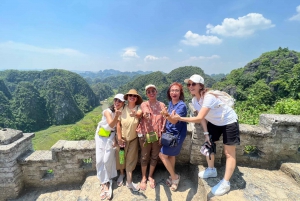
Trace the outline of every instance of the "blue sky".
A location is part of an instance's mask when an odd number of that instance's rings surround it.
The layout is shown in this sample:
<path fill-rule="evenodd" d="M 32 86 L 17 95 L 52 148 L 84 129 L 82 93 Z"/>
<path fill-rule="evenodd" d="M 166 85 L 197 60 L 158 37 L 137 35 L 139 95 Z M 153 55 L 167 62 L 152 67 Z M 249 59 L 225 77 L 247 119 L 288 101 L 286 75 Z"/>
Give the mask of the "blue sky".
<path fill-rule="evenodd" d="M 59 69 L 87 71 L 97 71 L 107 69 L 114 69 L 122 71 L 160 71 L 169 72 L 177 67 L 189 65 L 201 67 L 206 74 L 221 73 L 228 73 L 234 69 L 242 67 L 265 52 L 275 50 L 280 46 L 287 47 L 291 50 L 300 51 L 300 0 L 179 0 L 153 0 L 149 1 L 133 0 L 106 1 L 94 0 L 50 0 L 1 0 L 0 5 L 0 69 L 16 69 L 20 70 L 37 69 L 41 70 L 54 68 Z"/>

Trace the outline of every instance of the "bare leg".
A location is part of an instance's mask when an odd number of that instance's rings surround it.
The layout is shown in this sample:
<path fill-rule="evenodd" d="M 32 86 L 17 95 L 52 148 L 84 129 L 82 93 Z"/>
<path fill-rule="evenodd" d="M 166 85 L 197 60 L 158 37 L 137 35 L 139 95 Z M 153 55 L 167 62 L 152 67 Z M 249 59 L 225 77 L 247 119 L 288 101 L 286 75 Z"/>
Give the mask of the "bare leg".
<path fill-rule="evenodd" d="M 209 168 L 214 168 L 215 155 L 213 154 L 211 154 L 211 159 L 210 161 L 209 156 L 206 156 L 206 158 L 208 165 Z"/>
<path fill-rule="evenodd" d="M 127 178 L 127 182 L 128 184 L 132 183 L 132 172 L 127 171 L 126 174 Z"/>
<path fill-rule="evenodd" d="M 148 179 L 150 182 L 150 186 L 151 188 L 155 188 L 156 184 L 155 183 L 155 179 L 154 181 L 153 175 L 155 168 L 155 166 L 151 165 L 150 166 L 149 175 Z"/>
<path fill-rule="evenodd" d="M 224 145 L 224 151 L 226 158 L 226 168 L 224 178 L 227 181 L 229 181 L 234 171 L 236 164 L 236 146 L 232 145 L 231 146 L 227 145 Z"/>
<path fill-rule="evenodd" d="M 142 174 L 142 178 L 140 184 L 141 191 L 142 190 L 146 190 L 147 184 L 147 177 L 146 176 L 147 166 L 141 166 Z"/>
<path fill-rule="evenodd" d="M 178 179 L 178 175 L 175 172 L 174 168 L 173 167 L 173 163 L 172 165 L 171 160 L 175 160 L 175 156 L 168 156 L 161 153 L 159 153 L 159 156 L 164 164 L 169 173 L 170 173 L 172 180 L 176 180 Z M 170 161 L 170 157 L 174 157 L 174 159 L 171 159 Z"/>

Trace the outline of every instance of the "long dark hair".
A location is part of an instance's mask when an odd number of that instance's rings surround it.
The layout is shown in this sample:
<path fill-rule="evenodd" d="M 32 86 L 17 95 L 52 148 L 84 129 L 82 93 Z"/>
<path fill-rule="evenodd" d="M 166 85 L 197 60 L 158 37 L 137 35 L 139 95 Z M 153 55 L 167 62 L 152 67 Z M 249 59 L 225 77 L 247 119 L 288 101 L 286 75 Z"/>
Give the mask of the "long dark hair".
<path fill-rule="evenodd" d="M 179 99 L 183 101 L 184 101 L 184 99 L 183 86 L 181 84 L 177 82 L 173 82 L 169 87 L 167 93 L 168 100 L 171 101 L 172 99 L 170 95 L 170 90 L 172 86 L 177 85 L 180 89 L 180 95 Z"/>
<path fill-rule="evenodd" d="M 109 108 L 114 114 L 115 110 L 114 105 L 113 103 L 110 107 L 109 105 Z M 124 103 L 123 106 L 123 110 L 125 106 L 125 102 L 122 103 Z"/>

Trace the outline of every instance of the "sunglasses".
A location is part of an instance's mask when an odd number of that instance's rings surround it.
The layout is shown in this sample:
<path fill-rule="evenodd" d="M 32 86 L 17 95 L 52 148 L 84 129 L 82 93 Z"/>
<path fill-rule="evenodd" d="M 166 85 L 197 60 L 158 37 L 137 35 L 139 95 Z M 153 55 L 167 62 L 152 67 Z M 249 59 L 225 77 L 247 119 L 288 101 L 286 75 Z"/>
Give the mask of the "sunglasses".
<path fill-rule="evenodd" d="M 152 94 L 156 93 L 156 90 L 149 90 L 148 89 L 147 94 L 149 94 L 154 93 Z"/>
<path fill-rule="evenodd" d="M 133 97 L 137 98 L 138 96 L 137 95 L 129 94 L 128 95 L 129 97 Z"/>
<path fill-rule="evenodd" d="M 188 83 L 187 86 L 188 87 L 192 86 L 196 86 L 197 83 L 191 83 L 193 84 Z"/>
<path fill-rule="evenodd" d="M 124 102 L 119 99 L 115 98 L 114 101 L 115 102 L 121 103 Z"/>

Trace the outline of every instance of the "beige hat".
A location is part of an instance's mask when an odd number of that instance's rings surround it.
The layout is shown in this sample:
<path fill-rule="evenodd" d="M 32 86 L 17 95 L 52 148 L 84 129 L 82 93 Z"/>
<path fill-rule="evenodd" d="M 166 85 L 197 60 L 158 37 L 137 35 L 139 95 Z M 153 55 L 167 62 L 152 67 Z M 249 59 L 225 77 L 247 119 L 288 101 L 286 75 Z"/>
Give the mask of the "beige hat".
<path fill-rule="evenodd" d="M 150 84 L 145 87 L 145 91 L 147 91 L 148 88 L 155 88 L 153 89 L 157 90 L 156 86 L 152 84 Z"/>
<path fill-rule="evenodd" d="M 189 79 L 190 80 L 195 83 L 200 83 L 204 85 L 204 81 L 203 77 L 199 76 L 201 75 L 195 74 L 191 76 L 191 77 L 184 80 L 185 83 L 188 83 Z"/>
<path fill-rule="evenodd" d="M 129 92 L 124 95 L 124 99 L 127 100 L 128 100 L 128 96 L 129 94 L 136 95 L 137 95 L 137 99 L 138 97 L 136 104 L 139 105 L 143 102 L 143 100 L 141 96 L 139 95 L 135 89 L 130 89 Z"/>

